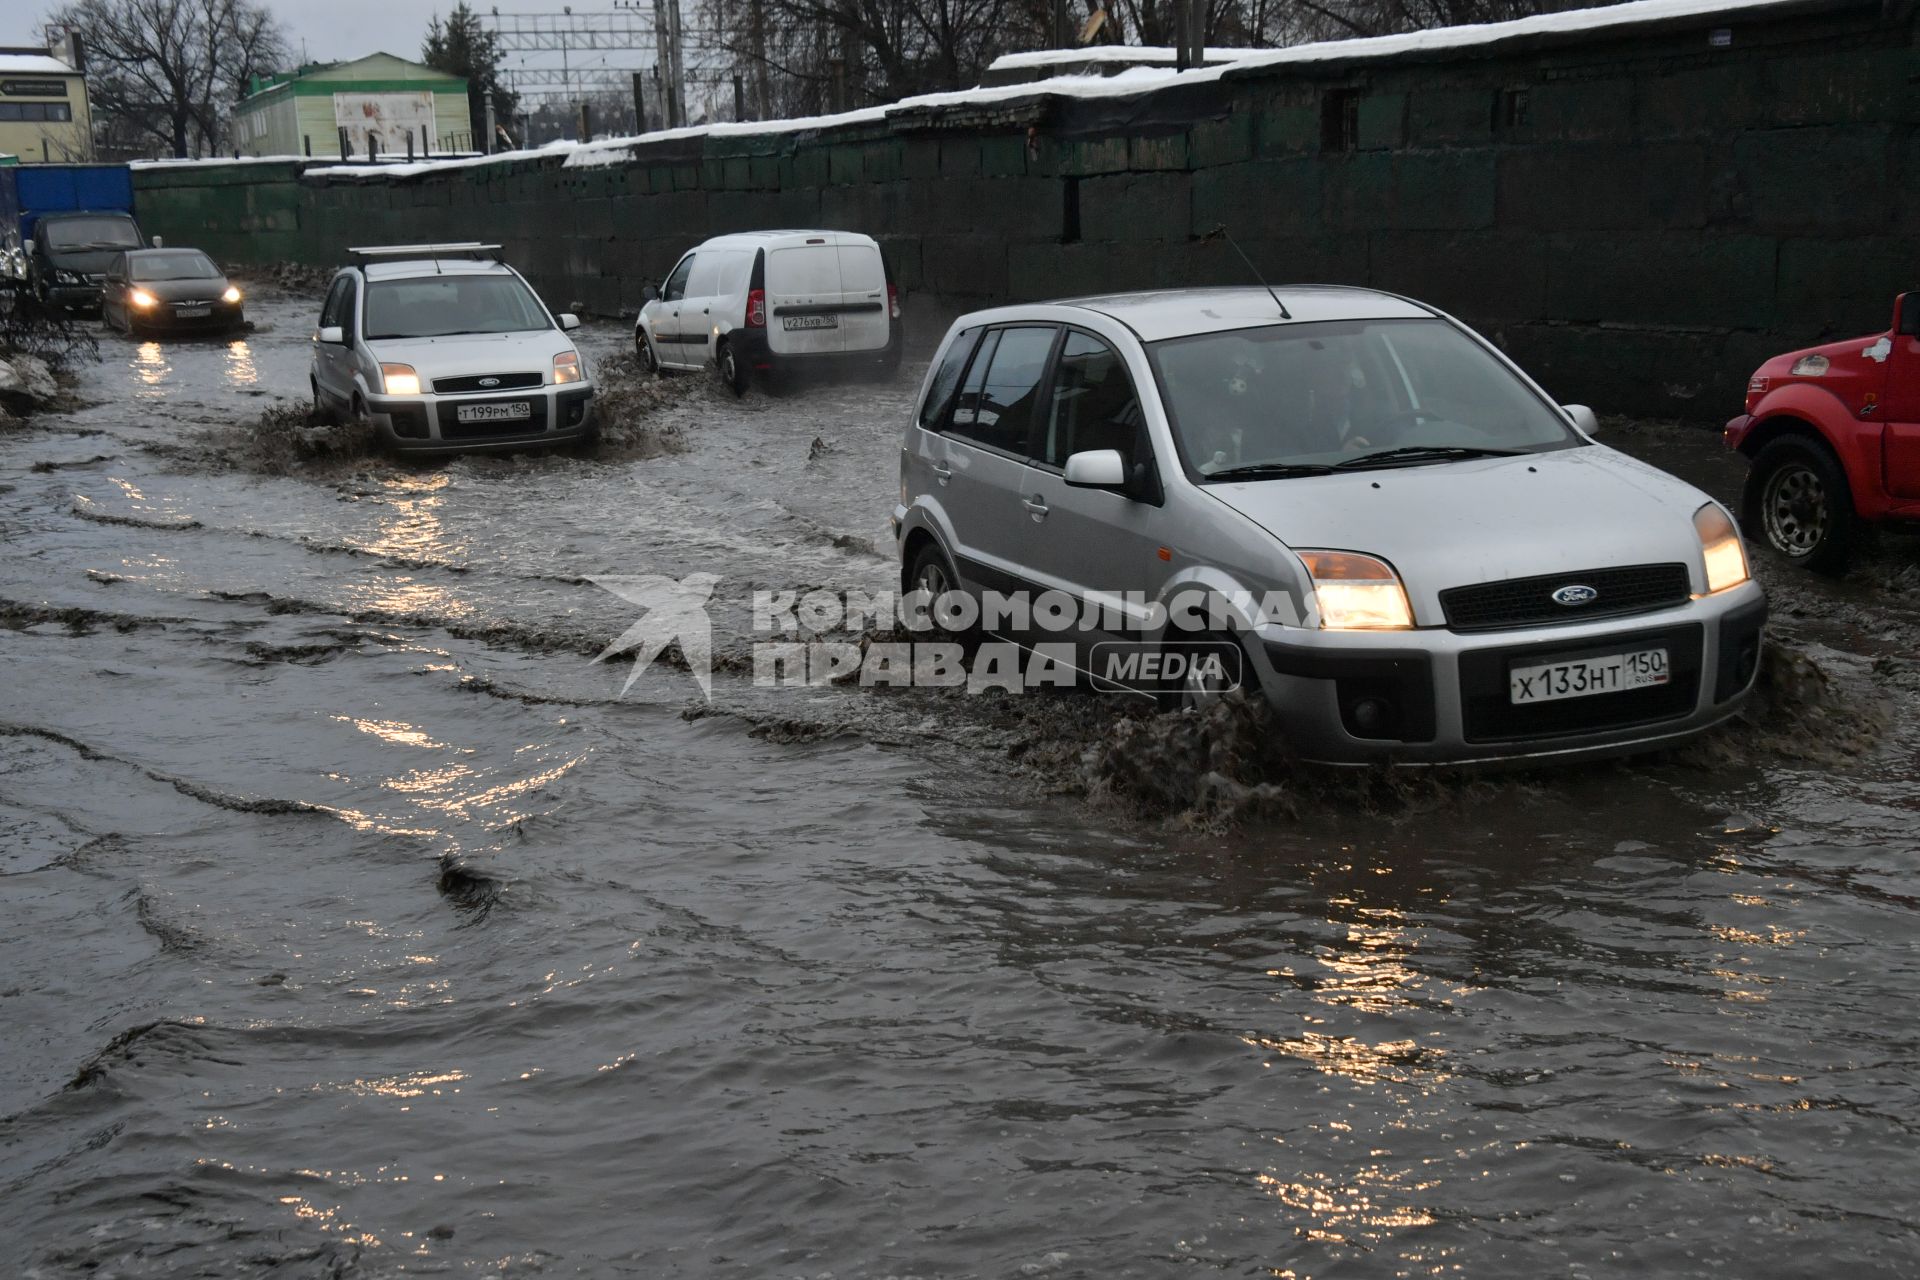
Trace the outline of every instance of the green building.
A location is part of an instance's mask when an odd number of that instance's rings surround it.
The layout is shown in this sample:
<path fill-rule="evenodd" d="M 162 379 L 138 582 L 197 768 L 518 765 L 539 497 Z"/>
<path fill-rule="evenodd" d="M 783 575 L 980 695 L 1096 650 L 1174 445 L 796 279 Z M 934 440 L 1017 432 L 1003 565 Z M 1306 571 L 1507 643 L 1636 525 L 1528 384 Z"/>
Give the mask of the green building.
<path fill-rule="evenodd" d="M 472 150 L 467 80 L 385 53 L 376 53 L 350 62 L 306 65 L 293 72 L 255 80 L 253 90 L 236 109 L 231 143 L 242 155 L 339 157 L 343 133 L 351 156 L 366 157 L 370 141 L 381 155 L 407 154 L 410 139 L 416 153 Z"/>

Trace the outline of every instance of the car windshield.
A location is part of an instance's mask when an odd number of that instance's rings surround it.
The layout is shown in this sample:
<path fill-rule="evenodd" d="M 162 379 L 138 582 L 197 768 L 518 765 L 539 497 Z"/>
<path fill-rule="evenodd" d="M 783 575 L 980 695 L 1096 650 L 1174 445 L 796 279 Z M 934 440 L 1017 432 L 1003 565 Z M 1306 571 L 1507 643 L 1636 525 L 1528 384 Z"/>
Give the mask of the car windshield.
<path fill-rule="evenodd" d="M 53 250 L 68 250 L 90 248 L 139 248 L 141 243 L 138 231 L 128 219 L 109 217 L 49 219 L 44 226 L 44 236 L 47 247 Z"/>
<path fill-rule="evenodd" d="M 1543 451 L 1582 444 L 1554 409 L 1472 338 L 1442 319 L 1404 319 L 1278 325 L 1166 340 L 1148 347 L 1184 462 L 1201 477 L 1245 475 L 1260 471 L 1313 473 L 1337 466 L 1410 465 L 1484 454 Z"/>
<path fill-rule="evenodd" d="M 147 282 L 220 278 L 221 272 L 209 258 L 200 251 L 145 252 L 130 258 L 129 275 L 132 280 Z"/>
<path fill-rule="evenodd" d="M 451 274 L 411 279 L 371 282 L 367 288 L 364 331 L 368 339 L 418 338 L 464 334 L 505 333 L 549 329 L 554 326 L 536 297 L 516 276 Z"/>

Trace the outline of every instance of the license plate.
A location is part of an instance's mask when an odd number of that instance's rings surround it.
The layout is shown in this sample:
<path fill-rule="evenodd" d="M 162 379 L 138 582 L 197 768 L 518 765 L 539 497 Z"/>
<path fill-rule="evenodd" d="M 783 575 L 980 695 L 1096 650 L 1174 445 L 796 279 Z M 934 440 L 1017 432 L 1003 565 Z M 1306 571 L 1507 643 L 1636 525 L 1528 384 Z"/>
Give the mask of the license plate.
<path fill-rule="evenodd" d="M 1670 679 L 1667 649 L 1655 649 L 1509 668 L 1511 703 L 1517 705 L 1583 697 L 1663 685 Z"/>
<path fill-rule="evenodd" d="M 182 305 L 176 307 L 176 314 L 182 318 L 198 318 L 210 316 L 211 310 L 211 304 L 201 304 L 199 305 Z"/>
<path fill-rule="evenodd" d="M 463 405 L 457 407 L 456 420 L 463 423 L 493 421 L 525 420 L 531 417 L 530 402 L 523 401 L 498 404 L 485 404 Z"/>
<path fill-rule="evenodd" d="M 839 316 L 832 314 L 808 315 L 786 316 L 782 318 L 783 327 L 787 330 L 835 329 L 839 327 Z"/>

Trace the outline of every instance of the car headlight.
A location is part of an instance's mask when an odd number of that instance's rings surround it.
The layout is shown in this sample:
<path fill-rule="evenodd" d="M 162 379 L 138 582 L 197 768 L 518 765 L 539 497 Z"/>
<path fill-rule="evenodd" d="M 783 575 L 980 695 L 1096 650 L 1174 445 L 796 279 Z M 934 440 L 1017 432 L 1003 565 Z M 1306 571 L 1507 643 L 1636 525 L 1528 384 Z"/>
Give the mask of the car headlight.
<path fill-rule="evenodd" d="M 565 384 L 581 381 L 583 374 L 578 353 L 569 352 L 556 355 L 553 360 L 554 383 Z"/>
<path fill-rule="evenodd" d="M 382 363 L 380 367 L 385 388 L 387 394 L 405 396 L 418 395 L 421 391 L 421 384 L 415 368 L 407 364 L 389 363 Z"/>
<path fill-rule="evenodd" d="M 221 295 L 223 301 L 230 304 L 239 303 L 242 297 L 241 291 L 237 287 L 229 286 Z"/>
<path fill-rule="evenodd" d="M 55 271 L 56 281 L 60 283 L 73 284 L 81 284 L 87 282 L 84 274 L 78 271 L 59 269 Z"/>
<path fill-rule="evenodd" d="M 1312 578 L 1322 630 L 1375 630 L 1408 629 L 1414 625 L 1404 585 L 1392 567 L 1376 557 L 1345 551 L 1299 551 L 1299 555 Z"/>
<path fill-rule="evenodd" d="M 1750 570 L 1742 542 L 1734 523 L 1718 504 L 1708 503 L 1694 512 L 1693 523 L 1701 543 L 1708 594 L 1718 593 L 1746 582 L 1750 576 Z"/>
<path fill-rule="evenodd" d="M 128 296 L 129 302 L 134 306 L 140 308 L 149 308 L 157 304 L 155 297 L 146 291 L 139 289 L 133 289 Z"/>

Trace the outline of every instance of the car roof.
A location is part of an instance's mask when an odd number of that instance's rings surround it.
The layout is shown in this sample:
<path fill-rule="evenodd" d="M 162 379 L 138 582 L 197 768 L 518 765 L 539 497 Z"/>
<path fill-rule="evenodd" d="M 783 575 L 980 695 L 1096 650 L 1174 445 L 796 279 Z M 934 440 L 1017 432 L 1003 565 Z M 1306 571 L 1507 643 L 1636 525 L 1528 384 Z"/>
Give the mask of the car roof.
<path fill-rule="evenodd" d="M 1285 323 L 1267 289 L 1255 286 L 1188 288 L 1110 294 L 1057 300 L 1045 306 L 1093 311 L 1123 323 L 1145 341 Z M 1273 287 L 1294 323 L 1372 319 L 1431 318 L 1438 313 L 1406 298 L 1373 290 L 1349 286 L 1292 284 Z M 1016 317 L 1022 309 L 1014 306 L 968 318 L 992 322 Z"/>
<path fill-rule="evenodd" d="M 711 238 L 694 247 L 698 249 L 782 247 L 782 242 L 800 246 L 812 240 L 821 240 L 837 246 L 865 245 L 877 248 L 877 244 L 871 237 L 861 233 L 818 229 L 783 229 L 732 233 Z"/>
<path fill-rule="evenodd" d="M 205 257 L 209 256 L 201 249 L 191 246 L 164 246 L 154 247 L 129 248 L 123 251 L 129 258 L 184 253 L 193 253 Z"/>
<path fill-rule="evenodd" d="M 378 261 L 362 264 L 358 267 L 369 281 L 415 278 L 442 275 L 512 275 L 511 270 L 497 260 L 454 258 L 425 258 L 393 261 Z"/>

